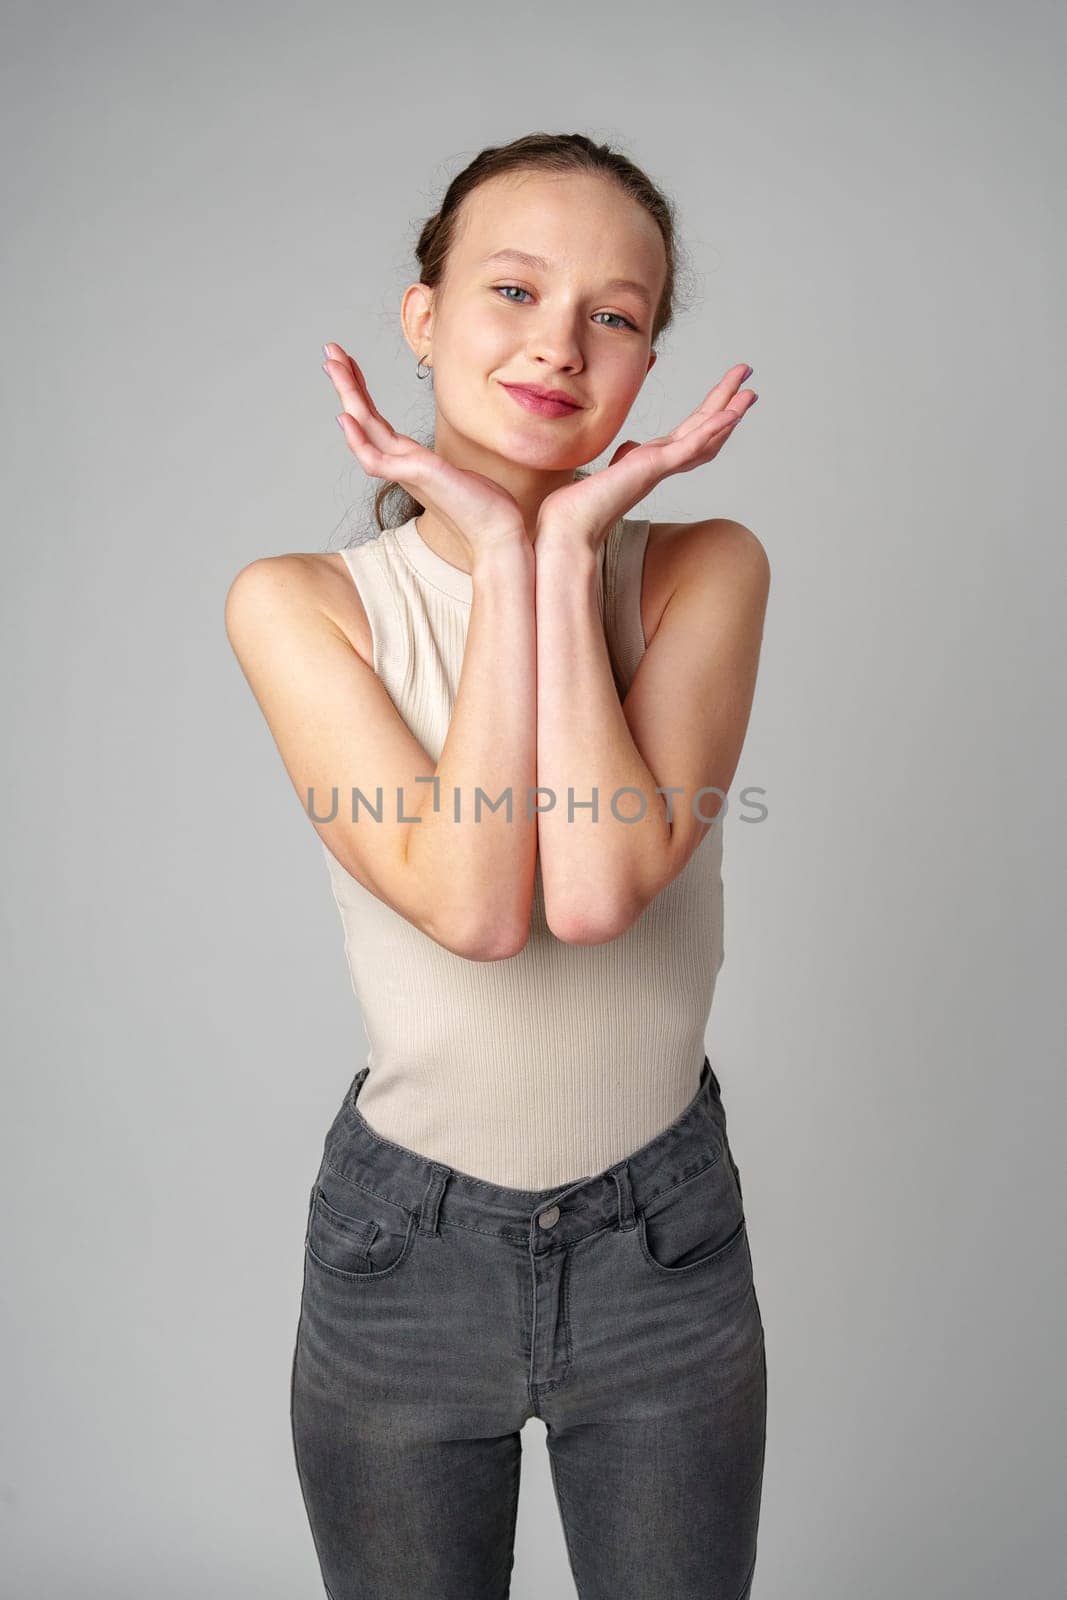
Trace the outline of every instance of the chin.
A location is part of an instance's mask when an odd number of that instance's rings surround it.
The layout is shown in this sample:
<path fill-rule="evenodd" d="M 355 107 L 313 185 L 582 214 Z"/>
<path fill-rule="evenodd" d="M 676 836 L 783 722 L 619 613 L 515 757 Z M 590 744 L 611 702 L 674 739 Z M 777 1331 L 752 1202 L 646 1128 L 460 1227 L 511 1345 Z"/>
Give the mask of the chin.
<path fill-rule="evenodd" d="M 498 426 L 481 432 L 469 431 L 463 435 L 480 450 L 488 452 L 513 466 L 541 472 L 556 472 L 565 471 L 592 458 L 572 440 L 570 449 L 561 449 L 559 440 L 532 436 L 530 431 L 520 428 L 502 429 Z"/>
<path fill-rule="evenodd" d="M 494 452 L 511 465 L 536 472 L 557 474 L 572 471 L 593 459 L 583 450 L 573 450 L 562 452 L 558 449 L 532 449 L 521 444 L 511 446 L 503 441 Z"/>

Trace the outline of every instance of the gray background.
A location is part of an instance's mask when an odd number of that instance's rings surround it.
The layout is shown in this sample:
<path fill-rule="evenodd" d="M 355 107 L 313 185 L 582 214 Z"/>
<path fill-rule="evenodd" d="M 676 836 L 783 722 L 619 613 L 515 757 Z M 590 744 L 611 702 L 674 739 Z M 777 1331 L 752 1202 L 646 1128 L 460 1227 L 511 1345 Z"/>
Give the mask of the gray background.
<path fill-rule="evenodd" d="M 658 519 L 732 515 L 760 533 L 774 568 L 760 683 L 736 786 L 766 790 L 767 821 L 726 820 L 727 957 L 708 1034 L 742 1168 L 768 1350 L 770 1417 L 755 1600 L 1051 1595 L 1064 1568 L 1062 1174 L 1063 407 L 1064 123 L 1053 96 L 1064 43 L 1052 6 L 733 6 L 8 6 L 4 40 L 4 559 L 5 749 L 4 1414 L 0 1493 L 7 1595 L 63 1597 L 316 1597 L 322 1591 L 290 1451 L 288 1380 L 300 1285 L 306 1196 L 329 1120 L 363 1055 L 322 855 L 224 635 L 223 600 L 233 574 L 259 554 L 333 548 L 365 527 L 369 483 L 339 437 L 319 346 L 336 339 L 358 355 L 382 410 L 409 432 L 430 421 L 397 320 L 416 225 L 478 149 L 541 127 L 619 141 L 673 194 L 699 292 L 669 338 L 625 431 L 640 439 L 675 425 L 730 363 L 751 361 L 760 405 L 717 463 L 663 485 L 641 511 Z M 527 1426 L 514 1588 L 517 1600 L 572 1594 L 539 1422 Z"/>

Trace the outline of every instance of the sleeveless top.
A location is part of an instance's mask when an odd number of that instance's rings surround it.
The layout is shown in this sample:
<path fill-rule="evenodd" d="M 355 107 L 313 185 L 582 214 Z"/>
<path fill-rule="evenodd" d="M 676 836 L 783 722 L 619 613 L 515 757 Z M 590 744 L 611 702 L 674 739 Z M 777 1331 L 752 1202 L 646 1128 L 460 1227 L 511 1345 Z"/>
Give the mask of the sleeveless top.
<path fill-rule="evenodd" d="M 360 884 L 322 844 L 343 931 L 352 987 L 362 1013 L 369 1071 L 360 1093 L 359 1113 L 380 1136 L 484 1181 L 534 1191 L 599 1173 L 658 1134 L 680 1114 L 696 1091 L 705 1053 L 704 1032 L 723 955 L 722 808 L 686 866 L 623 935 L 600 945 L 582 946 L 557 940 L 546 923 L 540 857 L 537 861 L 529 940 L 516 956 L 495 961 L 468 960 L 444 948 Z M 445 561 L 423 541 L 412 520 L 341 552 L 365 607 L 372 634 L 374 668 L 408 727 L 434 761 L 440 759 L 458 686 L 473 595 L 473 577 Z M 645 648 L 640 608 L 648 520 L 618 520 L 598 552 L 597 599 L 617 690 L 623 700 Z"/>

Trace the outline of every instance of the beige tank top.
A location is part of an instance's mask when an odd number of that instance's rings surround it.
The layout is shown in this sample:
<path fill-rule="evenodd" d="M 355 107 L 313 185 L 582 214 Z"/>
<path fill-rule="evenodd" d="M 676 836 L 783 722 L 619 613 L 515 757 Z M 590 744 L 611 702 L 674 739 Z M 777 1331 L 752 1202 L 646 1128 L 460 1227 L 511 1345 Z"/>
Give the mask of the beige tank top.
<path fill-rule="evenodd" d="M 445 949 L 359 884 L 322 845 L 343 927 L 352 987 L 362 1012 L 369 1072 L 360 1094 L 359 1111 L 376 1133 L 483 1181 L 535 1190 L 594 1175 L 649 1140 L 676 1118 L 695 1093 L 705 1052 L 704 1033 L 723 956 L 722 811 L 685 867 L 623 936 L 593 947 L 559 941 L 547 927 L 538 857 L 528 943 L 512 958 L 485 962 L 465 959 Z M 372 630 L 374 667 L 409 728 L 436 763 L 443 747 L 460 676 L 474 580 L 425 544 L 413 520 L 341 552 L 359 592 Z M 648 521 L 620 519 L 599 549 L 597 597 L 618 694 L 624 698 L 645 648 L 640 606 Z"/>

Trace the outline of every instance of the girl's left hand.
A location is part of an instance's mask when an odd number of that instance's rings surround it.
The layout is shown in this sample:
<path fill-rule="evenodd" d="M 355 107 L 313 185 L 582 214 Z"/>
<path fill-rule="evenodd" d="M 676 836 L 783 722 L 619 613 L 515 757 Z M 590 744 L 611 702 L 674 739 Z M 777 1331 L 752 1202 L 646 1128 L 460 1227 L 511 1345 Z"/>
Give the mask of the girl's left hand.
<path fill-rule="evenodd" d="M 694 411 L 670 433 L 642 444 L 628 439 L 617 449 L 607 467 L 549 494 L 540 506 L 537 519 L 538 535 L 544 528 L 588 544 L 595 552 L 612 526 L 669 475 L 690 470 L 714 459 L 743 415 L 759 399 L 755 391 L 739 389 L 753 371 L 743 363 L 731 369 Z"/>

